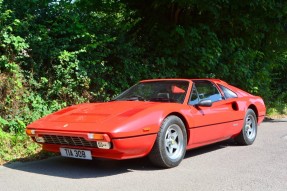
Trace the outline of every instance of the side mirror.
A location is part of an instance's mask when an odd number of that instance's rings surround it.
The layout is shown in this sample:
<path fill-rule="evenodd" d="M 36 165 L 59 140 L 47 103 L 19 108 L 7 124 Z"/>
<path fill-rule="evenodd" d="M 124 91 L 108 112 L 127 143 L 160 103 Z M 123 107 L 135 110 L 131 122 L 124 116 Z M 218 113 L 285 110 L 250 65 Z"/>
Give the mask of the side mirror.
<path fill-rule="evenodd" d="M 212 101 L 210 100 L 202 100 L 197 104 L 196 105 L 196 106 L 209 107 L 213 106 L 212 105 Z"/>

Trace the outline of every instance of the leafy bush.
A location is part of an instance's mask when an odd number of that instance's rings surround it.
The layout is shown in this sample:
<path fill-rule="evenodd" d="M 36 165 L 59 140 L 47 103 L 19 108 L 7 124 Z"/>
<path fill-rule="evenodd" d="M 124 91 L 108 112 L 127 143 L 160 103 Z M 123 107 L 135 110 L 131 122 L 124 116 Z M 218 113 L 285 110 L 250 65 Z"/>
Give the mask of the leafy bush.
<path fill-rule="evenodd" d="M 31 155 L 35 153 L 40 151 L 40 148 L 38 144 L 32 142 L 32 141 L 28 136 L 24 135 L 19 135 L 4 132 L 0 127 L 0 164 L 3 164 L 4 162 L 13 160 L 19 158 L 23 158 Z"/>

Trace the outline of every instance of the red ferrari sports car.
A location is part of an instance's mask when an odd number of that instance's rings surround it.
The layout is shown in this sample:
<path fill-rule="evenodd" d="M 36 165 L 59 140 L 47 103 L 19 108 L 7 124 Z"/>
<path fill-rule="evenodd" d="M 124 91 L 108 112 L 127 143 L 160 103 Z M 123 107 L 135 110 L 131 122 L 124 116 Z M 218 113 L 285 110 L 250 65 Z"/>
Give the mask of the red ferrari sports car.
<path fill-rule="evenodd" d="M 154 79 L 141 81 L 108 102 L 100 103 L 89 103 L 71 106 L 51 114 L 32 123 L 27 126 L 26 132 L 36 142 L 41 144 L 44 150 L 52 152 L 59 152 L 62 156 L 90 160 L 94 157 L 117 159 L 127 159 L 148 156 L 152 163 L 161 167 L 168 168 L 178 166 L 185 155 L 186 150 L 232 138 L 240 144 L 245 145 L 251 145 L 255 140 L 257 133 L 257 127 L 264 119 L 266 109 L 262 98 L 255 96 L 217 79 Z"/>

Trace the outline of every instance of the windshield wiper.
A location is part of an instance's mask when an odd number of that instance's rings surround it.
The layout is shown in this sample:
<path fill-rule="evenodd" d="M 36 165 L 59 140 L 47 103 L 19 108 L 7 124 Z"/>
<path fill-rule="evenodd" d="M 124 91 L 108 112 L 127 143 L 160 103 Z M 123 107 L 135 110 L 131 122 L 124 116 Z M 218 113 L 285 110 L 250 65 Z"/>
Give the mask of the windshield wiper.
<path fill-rule="evenodd" d="M 145 98 L 141 96 L 138 95 L 134 95 L 132 96 L 119 99 L 115 99 L 114 101 L 145 101 Z"/>

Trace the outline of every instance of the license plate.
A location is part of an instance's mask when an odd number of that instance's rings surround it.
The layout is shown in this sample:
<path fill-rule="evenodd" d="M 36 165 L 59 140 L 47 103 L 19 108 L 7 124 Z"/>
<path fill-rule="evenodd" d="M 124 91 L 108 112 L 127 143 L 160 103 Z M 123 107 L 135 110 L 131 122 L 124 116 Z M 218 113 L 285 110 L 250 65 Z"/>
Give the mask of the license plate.
<path fill-rule="evenodd" d="M 60 148 L 61 155 L 65 157 L 75 158 L 88 160 L 92 160 L 92 158 L 91 151 L 87 150 L 72 149 L 68 148 Z"/>

